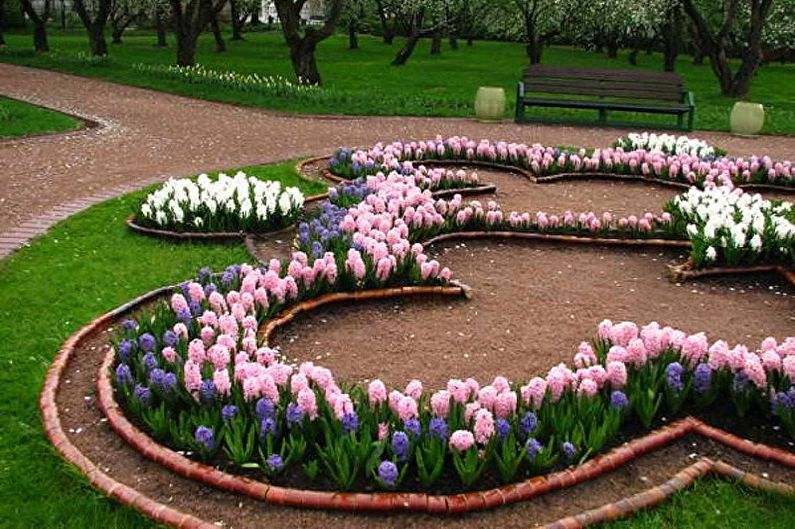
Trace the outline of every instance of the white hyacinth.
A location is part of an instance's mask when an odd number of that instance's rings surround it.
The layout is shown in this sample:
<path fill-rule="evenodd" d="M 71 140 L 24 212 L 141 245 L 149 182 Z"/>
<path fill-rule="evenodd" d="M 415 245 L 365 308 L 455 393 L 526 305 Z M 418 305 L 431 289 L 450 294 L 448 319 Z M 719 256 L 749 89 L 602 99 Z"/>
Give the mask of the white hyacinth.
<path fill-rule="evenodd" d="M 633 150 L 640 149 L 644 149 L 650 151 L 660 151 L 665 153 L 678 155 L 685 154 L 702 158 L 715 156 L 716 152 L 714 147 L 707 142 L 696 138 L 690 138 L 686 136 L 678 136 L 667 134 L 660 134 L 644 132 L 642 133 L 630 133 L 625 137 L 620 138 L 615 142 L 615 146 Z"/>

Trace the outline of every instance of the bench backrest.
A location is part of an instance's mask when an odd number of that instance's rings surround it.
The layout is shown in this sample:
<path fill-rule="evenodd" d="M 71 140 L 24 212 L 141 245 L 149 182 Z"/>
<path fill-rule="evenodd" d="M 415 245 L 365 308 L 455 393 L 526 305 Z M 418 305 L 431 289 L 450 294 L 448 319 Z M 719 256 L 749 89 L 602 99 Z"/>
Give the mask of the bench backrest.
<path fill-rule="evenodd" d="M 671 72 L 656 72 L 588 69 L 559 67 L 544 65 L 531 65 L 524 70 L 523 77 L 526 92 L 588 96 L 629 99 L 643 99 L 678 102 L 683 100 L 686 90 L 682 79 L 678 74 Z"/>

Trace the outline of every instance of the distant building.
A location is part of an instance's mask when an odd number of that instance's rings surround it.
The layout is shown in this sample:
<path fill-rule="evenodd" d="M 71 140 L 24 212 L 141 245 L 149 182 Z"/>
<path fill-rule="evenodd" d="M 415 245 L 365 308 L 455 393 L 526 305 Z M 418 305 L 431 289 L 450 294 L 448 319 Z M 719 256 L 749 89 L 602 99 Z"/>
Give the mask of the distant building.
<path fill-rule="evenodd" d="M 308 0 L 304 5 L 301 12 L 301 18 L 308 23 L 313 24 L 317 24 L 322 23 L 325 17 L 325 8 L 323 0 Z M 261 20 L 266 22 L 272 17 L 273 22 L 278 22 L 278 14 L 273 0 L 262 0 Z"/>

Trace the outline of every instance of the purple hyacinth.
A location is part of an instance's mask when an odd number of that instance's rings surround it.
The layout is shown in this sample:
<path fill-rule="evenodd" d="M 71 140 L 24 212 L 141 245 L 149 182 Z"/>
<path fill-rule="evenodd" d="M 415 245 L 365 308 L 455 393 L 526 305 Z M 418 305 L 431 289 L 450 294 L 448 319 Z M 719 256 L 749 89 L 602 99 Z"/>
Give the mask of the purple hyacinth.
<path fill-rule="evenodd" d="M 793 386 L 786 392 L 782 391 L 771 395 L 771 405 L 773 414 L 780 415 L 783 411 L 787 411 L 795 409 L 795 386 Z"/>
<path fill-rule="evenodd" d="M 215 400 L 216 392 L 216 388 L 214 382 L 210 379 L 203 380 L 199 390 L 200 398 L 203 403 L 209 405 L 213 404 Z"/>
<path fill-rule="evenodd" d="M 130 360 L 132 352 L 136 349 L 136 342 L 130 339 L 126 339 L 119 343 L 117 352 L 121 361 L 127 364 Z"/>
<path fill-rule="evenodd" d="M 405 431 L 413 437 L 419 437 L 421 432 L 422 428 L 420 421 L 416 419 L 412 418 L 405 421 L 404 426 Z"/>
<path fill-rule="evenodd" d="M 203 284 L 204 283 L 209 279 L 212 274 L 212 268 L 208 267 L 201 267 L 198 273 L 198 281 Z"/>
<path fill-rule="evenodd" d="M 378 476 L 381 481 L 385 484 L 389 486 L 393 486 L 396 482 L 399 475 L 398 469 L 396 465 L 391 461 L 385 460 L 380 463 L 378 467 Z"/>
<path fill-rule="evenodd" d="M 429 423 L 429 433 L 432 438 L 435 438 L 443 441 L 447 441 L 448 432 L 448 428 L 447 424 L 445 420 L 437 417 L 432 417 Z"/>
<path fill-rule="evenodd" d="M 238 414 L 238 410 L 237 406 L 230 404 L 223 406 L 221 411 L 221 415 L 223 420 L 227 422 L 231 420 Z"/>
<path fill-rule="evenodd" d="M 562 444 L 562 449 L 565 456 L 569 460 L 573 459 L 577 452 L 576 447 L 572 443 L 567 441 Z"/>
<path fill-rule="evenodd" d="M 221 283 L 223 287 L 228 288 L 231 286 L 235 278 L 235 275 L 230 271 L 228 270 L 224 272 L 223 273 L 221 277 Z"/>
<path fill-rule="evenodd" d="M 136 384 L 133 392 L 136 399 L 143 405 L 148 405 L 151 399 L 151 390 L 147 386 L 140 384 Z"/>
<path fill-rule="evenodd" d="M 342 430 L 344 434 L 355 432 L 358 430 L 359 425 L 359 421 L 358 416 L 355 412 L 351 412 L 343 415 L 342 420 Z"/>
<path fill-rule="evenodd" d="M 163 391 L 165 388 L 165 379 L 166 373 L 163 369 L 159 368 L 155 368 L 150 371 L 149 376 L 150 386 L 154 386 L 159 388 Z"/>
<path fill-rule="evenodd" d="M 303 422 L 305 414 L 304 413 L 298 404 L 292 402 L 287 405 L 286 411 L 286 419 L 288 427 L 301 426 Z"/>
<path fill-rule="evenodd" d="M 204 286 L 204 289 L 205 297 L 209 297 L 212 293 L 218 291 L 217 286 L 213 283 L 208 283 L 208 284 Z"/>
<path fill-rule="evenodd" d="M 122 328 L 128 331 L 134 331 L 138 329 L 138 324 L 135 320 L 131 319 L 125 319 L 121 324 Z"/>
<path fill-rule="evenodd" d="M 496 422 L 496 431 L 498 439 L 504 441 L 510 435 L 511 427 L 510 423 L 506 419 L 499 417 Z"/>
<path fill-rule="evenodd" d="M 339 196 L 338 190 L 335 188 L 329 188 L 328 195 L 330 200 L 333 202 L 337 200 Z"/>
<path fill-rule="evenodd" d="M 676 393 L 678 393 L 683 389 L 684 385 L 682 379 L 682 375 L 684 370 L 682 365 L 678 362 L 671 362 L 666 368 L 666 378 L 668 386 Z"/>
<path fill-rule="evenodd" d="M 610 406 L 611 408 L 619 411 L 624 409 L 628 406 L 629 402 L 626 394 L 618 390 L 616 390 L 611 393 L 610 400 Z"/>
<path fill-rule="evenodd" d="M 277 424 L 274 418 L 268 417 L 264 419 L 260 423 L 262 435 L 264 438 L 268 435 L 276 436 L 278 433 Z"/>
<path fill-rule="evenodd" d="M 392 434 L 391 441 L 391 445 L 392 451 L 399 461 L 404 461 L 408 459 L 410 443 L 408 435 L 402 431 L 397 431 Z"/>
<path fill-rule="evenodd" d="M 538 440 L 534 438 L 529 438 L 526 444 L 526 449 L 527 455 L 530 461 L 534 461 L 538 454 L 542 451 L 544 447 Z"/>
<path fill-rule="evenodd" d="M 694 374 L 694 388 L 697 393 L 704 393 L 709 390 L 712 378 L 712 370 L 709 364 L 701 363 L 696 368 Z"/>
<path fill-rule="evenodd" d="M 278 454 L 271 454 L 266 460 L 266 464 L 268 468 L 271 472 L 277 472 L 281 470 L 284 466 L 284 462 L 282 457 Z"/>
<path fill-rule="evenodd" d="M 176 388 L 177 384 L 177 378 L 176 374 L 171 372 L 167 372 L 163 380 L 163 388 L 166 393 Z"/>
<path fill-rule="evenodd" d="M 189 303 L 189 307 L 191 314 L 195 317 L 201 315 L 203 312 L 203 308 L 201 304 L 197 301 L 192 301 Z"/>
<path fill-rule="evenodd" d="M 148 352 L 153 351 L 156 345 L 156 341 L 154 336 L 149 333 L 144 333 L 138 338 L 138 342 L 142 350 Z"/>
<path fill-rule="evenodd" d="M 117 386 L 121 387 L 129 385 L 133 380 L 131 371 L 128 365 L 120 363 L 115 370 Z"/>
<path fill-rule="evenodd" d="M 166 330 L 163 335 L 163 343 L 167 346 L 172 347 L 176 346 L 179 340 L 178 335 L 171 330 Z"/>
<path fill-rule="evenodd" d="M 196 441 L 202 444 L 208 450 L 213 450 L 215 443 L 214 434 L 213 429 L 205 426 L 199 426 L 195 431 L 194 436 Z"/>
<path fill-rule="evenodd" d="M 263 397 L 258 400 L 255 406 L 255 412 L 257 416 L 260 420 L 267 418 L 274 418 L 276 413 L 275 406 L 272 401 L 267 398 Z"/>
<path fill-rule="evenodd" d="M 149 352 L 144 355 L 143 359 L 143 363 L 146 370 L 148 372 L 154 369 L 158 366 L 158 362 L 156 357 L 153 352 Z"/>
<path fill-rule="evenodd" d="M 538 421 L 536 415 L 532 412 L 527 412 L 521 419 L 519 427 L 521 432 L 524 436 L 528 436 L 536 430 Z"/>
<path fill-rule="evenodd" d="M 742 391 L 746 388 L 749 383 L 749 380 L 747 376 L 744 372 L 740 371 L 735 374 L 733 382 L 733 390 L 736 392 Z"/>
<path fill-rule="evenodd" d="M 186 325 L 190 325 L 193 320 L 193 316 L 189 308 L 186 308 L 181 310 L 177 313 L 177 317 L 180 321 Z"/>

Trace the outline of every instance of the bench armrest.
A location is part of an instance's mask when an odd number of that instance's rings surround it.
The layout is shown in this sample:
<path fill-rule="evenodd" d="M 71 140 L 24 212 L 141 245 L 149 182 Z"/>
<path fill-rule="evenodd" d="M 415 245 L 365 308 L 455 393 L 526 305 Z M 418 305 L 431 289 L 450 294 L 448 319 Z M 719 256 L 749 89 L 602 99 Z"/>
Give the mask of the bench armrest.
<path fill-rule="evenodd" d="M 519 83 L 518 81 L 517 91 L 517 95 L 519 98 L 524 97 L 525 93 L 525 87 L 524 82 L 520 81 Z"/>
<path fill-rule="evenodd" d="M 694 94 L 692 91 L 688 91 L 686 95 L 688 105 L 689 105 L 691 109 L 695 109 L 695 101 Z"/>

